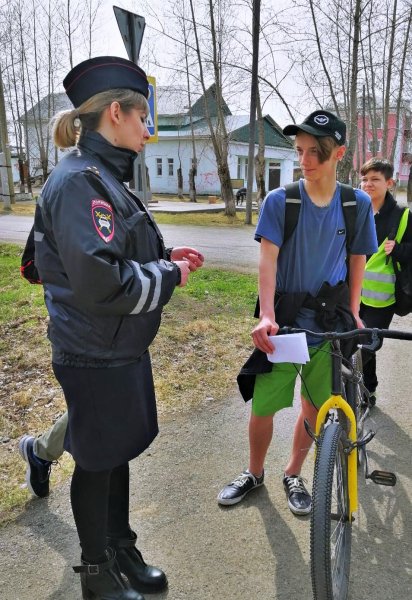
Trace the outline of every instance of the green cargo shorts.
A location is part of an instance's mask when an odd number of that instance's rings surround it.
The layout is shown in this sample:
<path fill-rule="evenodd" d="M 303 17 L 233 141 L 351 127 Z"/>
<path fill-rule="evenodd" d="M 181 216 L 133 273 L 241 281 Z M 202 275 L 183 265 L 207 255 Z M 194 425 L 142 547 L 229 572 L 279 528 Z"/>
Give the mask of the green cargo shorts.
<path fill-rule="evenodd" d="M 296 365 L 292 363 L 273 363 L 272 372 L 256 375 L 252 405 L 252 414 L 256 416 L 269 416 L 284 408 L 292 406 L 293 401 L 296 378 L 300 372 L 302 379 L 301 394 L 306 399 L 313 402 L 318 409 L 331 395 L 331 370 L 332 365 L 330 343 L 326 342 L 319 346 L 309 348 L 310 361 L 303 365 Z"/>

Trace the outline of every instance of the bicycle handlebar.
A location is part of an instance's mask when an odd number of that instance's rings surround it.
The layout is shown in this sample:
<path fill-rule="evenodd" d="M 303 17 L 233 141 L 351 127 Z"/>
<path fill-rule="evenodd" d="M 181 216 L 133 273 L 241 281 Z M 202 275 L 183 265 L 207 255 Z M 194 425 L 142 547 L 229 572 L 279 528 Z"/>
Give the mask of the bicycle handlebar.
<path fill-rule="evenodd" d="M 303 328 L 295 328 L 286 326 L 279 329 L 278 334 L 302 333 L 306 333 L 314 337 L 331 341 L 336 340 L 342 340 L 365 336 L 369 336 L 371 343 L 368 345 L 362 344 L 361 347 L 372 351 L 376 349 L 383 338 L 387 338 L 403 340 L 412 340 L 412 332 L 386 329 L 370 328 L 356 329 L 344 332 L 316 332 Z"/>

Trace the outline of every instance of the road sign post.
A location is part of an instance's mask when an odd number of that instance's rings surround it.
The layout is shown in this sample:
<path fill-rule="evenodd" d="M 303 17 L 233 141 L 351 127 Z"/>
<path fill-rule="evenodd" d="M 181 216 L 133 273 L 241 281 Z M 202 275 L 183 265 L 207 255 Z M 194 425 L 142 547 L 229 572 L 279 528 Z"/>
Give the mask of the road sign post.
<path fill-rule="evenodd" d="M 148 99 L 149 109 L 150 110 L 147 121 L 147 126 L 151 137 L 148 143 L 156 143 L 158 140 L 157 105 L 156 86 L 156 80 L 154 77 L 148 76 L 149 86 L 149 95 Z"/>
<path fill-rule="evenodd" d="M 129 59 L 138 65 L 140 52 L 145 26 L 145 19 L 141 16 L 121 8 L 113 6 L 114 11 L 117 22 Z M 143 196 L 142 200 L 147 207 L 149 199 L 148 197 L 145 158 L 145 151 L 143 150 L 138 156 L 134 163 L 134 168 L 133 173 L 135 192 L 141 191 Z"/>

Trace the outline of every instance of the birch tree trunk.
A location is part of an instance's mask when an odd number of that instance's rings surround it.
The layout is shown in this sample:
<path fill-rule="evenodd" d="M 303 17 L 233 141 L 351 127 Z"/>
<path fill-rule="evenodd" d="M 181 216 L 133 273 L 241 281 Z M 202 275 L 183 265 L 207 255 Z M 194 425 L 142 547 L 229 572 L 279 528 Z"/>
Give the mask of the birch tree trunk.
<path fill-rule="evenodd" d="M 217 35 L 216 31 L 214 15 L 214 5 L 212 0 L 209 0 L 210 18 L 210 31 L 212 46 L 212 64 L 214 75 L 214 83 L 216 92 L 217 120 L 216 125 L 212 121 L 207 100 L 203 61 L 199 39 L 197 21 L 195 16 L 193 0 L 189 0 L 190 4 L 192 23 L 195 40 L 195 49 L 198 61 L 199 71 L 199 78 L 203 92 L 205 114 L 210 134 L 217 165 L 217 171 L 220 182 L 222 199 L 225 205 L 225 215 L 230 216 L 236 216 L 236 210 L 228 162 L 228 148 L 229 140 L 225 123 L 225 115 L 223 110 L 221 66 L 218 53 Z"/>
<path fill-rule="evenodd" d="M 255 133 L 256 129 L 256 111 L 258 91 L 258 73 L 259 51 L 260 10 L 260 0 L 253 0 L 252 7 L 252 69 L 250 103 L 249 138 L 248 167 L 247 189 L 246 200 L 245 223 L 252 224 L 252 195 L 254 176 Z"/>
<path fill-rule="evenodd" d="M 388 121 L 390 109 L 391 88 L 392 80 L 392 65 L 394 58 L 394 45 L 396 29 L 397 4 L 397 0 L 394 0 L 393 6 L 393 10 L 390 28 L 390 40 L 387 61 L 386 83 L 385 90 L 383 108 L 383 120 L 382 143 L 382 156 L 385 157 L 388 155 Z"/>
<path fill-rule="evenodd" d="M 355 4 L 353 18 L 353 36 L 351 52 L 351 65 L 350 76 L 349 99 L 349 114 L 346 120 L 347 128 L 347 136 L 346 153 L 338 168 L 338 179 L 344 183 L 349 182 L 351 172 L 353 168 L 353 160 L 357 144 L 358 132 L 358 122 L 357 105 L 359 58 L 360 30 L 362 0 L 355 0 Z"/>
<path fill-rule="evenodd" d="M 255 160 L 255 166 L 257 190 L 256 200 L 259 207 L 266 195 L 265 180 L 265 147 L 264 126 L 264 122 L 262 112 L 262 108 L 259 89 L 258 85 L 256 90 L 257 108 L 257 116 L 258 138 L 258 151 Z"/>

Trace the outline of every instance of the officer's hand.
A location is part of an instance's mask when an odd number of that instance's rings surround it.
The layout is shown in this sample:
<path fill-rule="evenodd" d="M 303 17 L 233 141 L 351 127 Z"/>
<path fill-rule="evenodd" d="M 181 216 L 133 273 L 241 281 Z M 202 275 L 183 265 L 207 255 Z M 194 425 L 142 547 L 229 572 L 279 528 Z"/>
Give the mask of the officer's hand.
<path fill-rule="evenodd" d="M 190 273 L 190 271 L 189 262 L 185 260 L 177 260 L 179 261 L 174 261 L 177 266 L 179 267 L 181 275 L 181 280 L 179 284 L 179 287 L 184 287 L 187 283 L 188 277 Z"/>
<path fill-rule="evenodd" d="M 190 247 L 177 247 L 172 249 L 171 256 L 171 260 L 175 262 L 177 261 L 184 260 L 188 262 L 190 271 L 194 271 L 203 266 L 204 256 L 199 252 L 195 249 Z"/>

